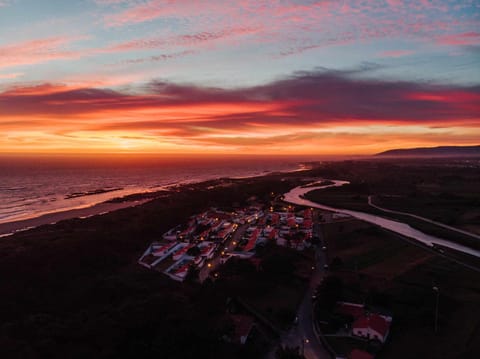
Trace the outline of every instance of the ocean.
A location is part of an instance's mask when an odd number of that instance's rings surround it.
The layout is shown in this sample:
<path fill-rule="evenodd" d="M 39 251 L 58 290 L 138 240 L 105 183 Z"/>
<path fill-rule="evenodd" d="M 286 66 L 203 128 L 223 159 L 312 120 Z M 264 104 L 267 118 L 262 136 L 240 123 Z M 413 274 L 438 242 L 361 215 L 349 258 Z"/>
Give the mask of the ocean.
<path fill-rule="evenodd" d="M 158 158 L 101 159 L 55 158 L 42 157 L 27 158 L 11 156 L 0 158 L 0 224 L 19 220 L 35 218 L 45 214 L 87 207 L 112 199 L 135 193 L 159 190 L 174 185 L 199 182 L 212 179 L 227 177 L 233 178 L 257 176 L 279 171 L 283 172 L 298 170 L 302 166 L 299 158 L 268 158 L 264 157 L 250 158 Z"/>

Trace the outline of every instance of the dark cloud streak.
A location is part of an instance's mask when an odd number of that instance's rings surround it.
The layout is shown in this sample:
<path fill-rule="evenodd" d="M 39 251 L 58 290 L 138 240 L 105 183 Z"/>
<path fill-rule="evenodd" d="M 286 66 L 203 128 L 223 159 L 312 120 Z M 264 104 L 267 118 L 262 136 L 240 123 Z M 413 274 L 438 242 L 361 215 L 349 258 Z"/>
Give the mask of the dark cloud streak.
<path fill-rule="evenodd" d="M 185 108 L 192 106 L 220 106 L 230 104 L 245 106 L 245 111 L 241 113 L 229 113 L 227 108 L 224 113 L 198 113 L 198 126 L 207 123 L 211 126 L 230 128 L 244 127 L 253 122 L 268 125 L 316 125 L 324 123 L 360 122 L 367 121 L 374 123 L 428 123 L 433 124 L 452 123 L 469 120 L 471 123 L 480 118 L 480 90 L 479 86 L 465 87 L 450 85 L 435 85 L 423 83 L 385 81 L 354 78 L 351 72 L 316 71 L 298 73 L 288 78 L 275 81 L 265 85 L 246 88 L 227 89 L 186 85 L 157 81 L 151 82 L 141 94 L 122 93 L 117 91 L 91 88 L 66 90 L 62 89 L 56 92 L 40 93 L 29 93 L 19 89 L 13 89 L 0 94 L 0 118 L 11 116 L 33 116 L 38 115 L 56 117 L 96 114 L 103 112 L 122 111 L 135 117 L 135 111 L 145 109 L 166 109 L 181 106 Z M 131 124 L 141 127 L 162 126 L 162 117 L 156 116 L 152 121 Z M 249 111 L 251 105 L 274 105 L 282 110 Z"/>

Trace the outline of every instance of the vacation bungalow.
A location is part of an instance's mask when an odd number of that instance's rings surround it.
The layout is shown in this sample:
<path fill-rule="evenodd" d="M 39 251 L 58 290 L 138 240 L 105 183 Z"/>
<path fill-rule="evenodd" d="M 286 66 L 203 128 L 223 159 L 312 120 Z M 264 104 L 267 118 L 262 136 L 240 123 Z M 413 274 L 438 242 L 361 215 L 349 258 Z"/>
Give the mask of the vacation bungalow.
<path fill-rule="evenodd" d="M 172 279 L 177 281 L 181 281 L 185 280 L 186 276 L 187 276 L 190 266 L 193 262 L 193 258 L 185 256 L 180 260 L 175 263 L 167 269 L 164 273 L 170 277 Z"/>
<path fill-rule="evenodd" d="M 204 241 L 198 245 L 198 247 L 200 250 L 200 256 L 204 257 L 208 259 L 212 258 L 214 254 L 214 252 L 216 248 L 216 244 L 212 242 L 210 242 Z"/>

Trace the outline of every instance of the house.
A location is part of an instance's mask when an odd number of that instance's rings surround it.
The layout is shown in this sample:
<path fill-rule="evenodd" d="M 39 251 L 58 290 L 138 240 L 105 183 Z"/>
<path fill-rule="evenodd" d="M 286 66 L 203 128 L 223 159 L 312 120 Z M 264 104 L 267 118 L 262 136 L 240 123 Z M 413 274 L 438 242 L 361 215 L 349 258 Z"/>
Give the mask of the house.
<path fill-rule="evenodd" d="M 183 244 L 180 247 L 179 245 L 179 249 L 174 252 L 172 256 L 172 259 L 176 261 L 180 259 L 183 255 L 187 254 L 187 253 L 189 249 L 194 247 L 196 245 L 190 244 L 191 245 Z"/>
<path fill-rule="evenodd" d="M 248 241 L 243 250 L 246 252 L 252 251 L 251 250 L 255 247 L 260 231 L 257 227 L 252 233 Z"/>
<path fill-rule="evenodd" d="M 305 219 L 303 222 L 302 226 L 304 226 L 302 227 L 308 229 L 312 228 L 312 220 L 310 219 Z"/>
<path fill-rule="evenodd" d="M 184 256 L 182 259 L 176 262 L 163 272 L 167 275 L 172 279 L 178 281 L 184 281 L 188 273 L 190 266 L 193 262 L 193 258 L 188 256 Z"/>
<path fill-rule="evenodd" d="M 364 306 L 363 304 L 352 303 L 348 302 L 337 302 L 335 308 L 335 312 L 343 315 L 350 316 L 354 319 L 360 318 L 361 317 L 365 315 L 365 311 Z"/>
<path fill-rule="evenodd" d="M 305 209 L 303 213 L 304 218 L 307 219 L 311 219 L 312 217 L 312 209 Z"/>
<path fill-rule="evenodd" d="M 151 252 L 153 256 L 157 257 L 161 257 L 165 255 L 167 253 L 174 247 L 178 245 L 178 243 L 174 242 L 176 243 L 169 243 L 165 245 L 152 245 L 152 250 Z"/>
<path fill-rule="evenodd" d="M 384 343 L 387 337 L 389 332 L 390 322 L 385 318 L 377 314 L 367 314 L 357 318 L 352 325 L 352 334 L 358 336 L 363 337 L 368 339 L 377 340 Z"/>
<path fill-rule="evenodd" d="M 287 219 L 287 225 L 292 228 L 297 226 L 297 223 L 294 217 L 291 217 Z"/>
<path fill-rule="evenodd" d="M 280 215 L 277 213 L 273 213 L 271 216 L 271 221 L 272 225 L 277 225 L 279 223 L 280 219 Z"/>
<path fill-rule="evenodd" d="M 268 239 L 273 240 L 274 240 L 278 238 L 278 234 L 276 229 L 272 229 L 269 233 L 268 235 Z"/>
<path fill-rule="evenodd" d="M 198 247 L 200 250 L 200 255 L 209 259 L 213 257 L 215 248 L 216 248 L 216 244 L 211 242 L 210 242 L 205 241 L 198 245 Z"/>
<path fill-rule="evenodd" d="M 353 349 L 350 353 L 347 358 L 350 359 L 374 359 L 374 356 L 371 354 L 365 351 L 358 349 Z"/>

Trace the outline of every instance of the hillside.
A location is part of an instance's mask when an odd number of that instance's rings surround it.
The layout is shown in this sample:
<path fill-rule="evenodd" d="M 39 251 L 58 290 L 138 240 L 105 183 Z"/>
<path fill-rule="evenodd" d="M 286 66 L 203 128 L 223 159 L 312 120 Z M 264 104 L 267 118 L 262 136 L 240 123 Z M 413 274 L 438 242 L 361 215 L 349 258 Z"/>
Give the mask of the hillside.
<path fill-rule="evenodd" d="M 376 154 L 376 156 L 396 156 L 400 157 L 425 156 L 448 157 L 457 156 L 480 156 L 480 145 L 475 146 L 444 146 L 429 148 L 422 148 L 400 149 L 394 149 L 386 151 Z"/>

